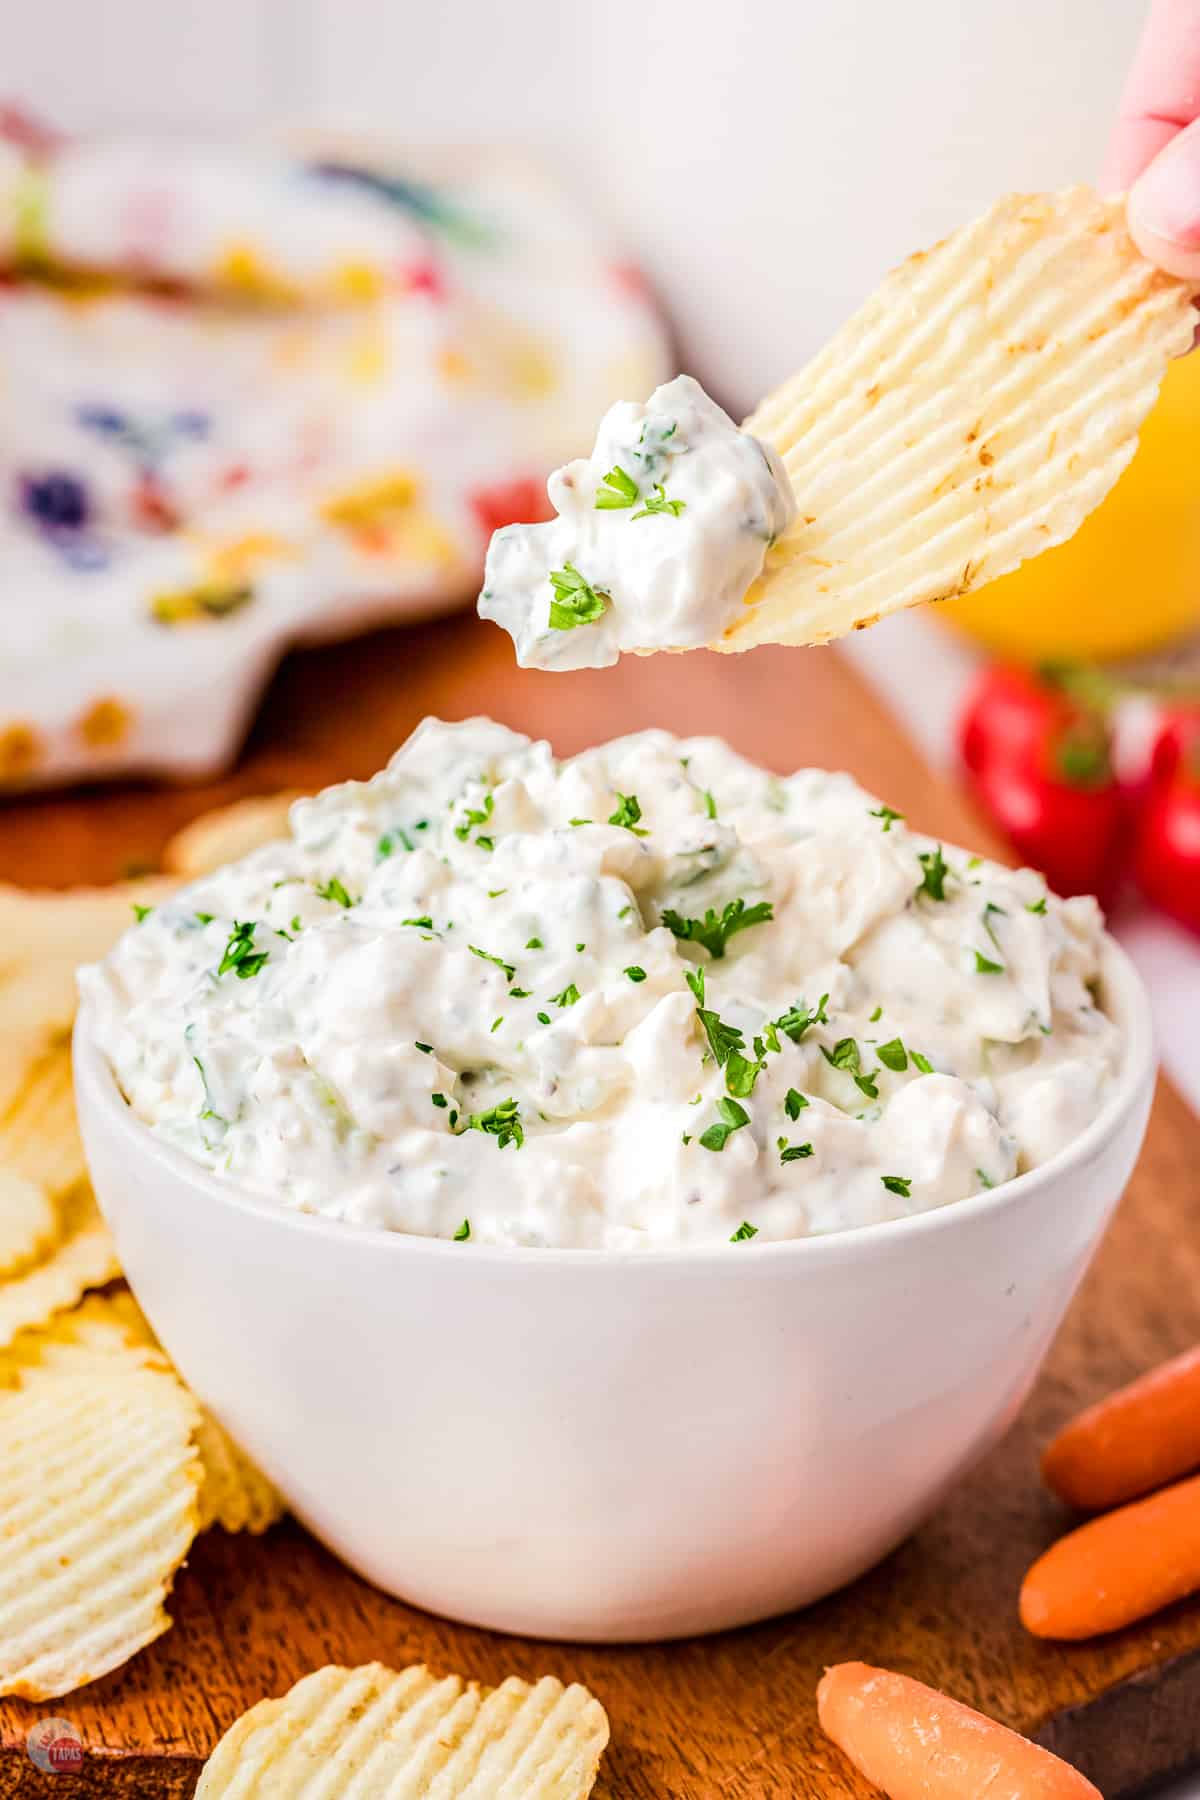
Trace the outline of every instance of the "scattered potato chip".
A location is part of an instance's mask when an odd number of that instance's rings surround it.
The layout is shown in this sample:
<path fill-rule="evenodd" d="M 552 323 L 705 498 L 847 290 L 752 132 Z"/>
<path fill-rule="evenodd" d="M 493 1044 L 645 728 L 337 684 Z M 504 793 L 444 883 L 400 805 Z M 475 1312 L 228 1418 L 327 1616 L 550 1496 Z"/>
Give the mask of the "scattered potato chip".
<path fill-rule="evenodd" d="M 54 1200 L 58 1224 L 51 1250 L 44 1258 L 10 1280 L 0 1281 L 0 1348 L 9 1345 L 21 1330 L 46 1323 L 57 1313 L 73 1306 L 89 1288 L 100 1287 L 120 1274 L 112 1240 L 87 1183 L 82 1182 Z"/>
<path fill-rule="evenodd" d="M 13 1386 L 33 1373 L 59 1374 L 95 1370 L 99 1358 L 108 1357 L 178 1375 L 129 1289 L 122 1284 L 89 1295 L 73 1310 L 57 1313 L 47 1324 L 21 1331 L 0 1354 L 0 1387 Z M 217 1524 L 230 1532 L 263 1533 L 287 1511 L 279 1493 L 207 1408 L 197 1400 L 195 1438 L 204 1473 L 198 1502 L 200 1531 Z"/>
<path fill-rule="evenodd" d="M 244 1531 L 258 1536 L 280 1519 L 286 1510 L 283 1498 L 209 1410 L 201 1404 L 197 1441 L 204 1469 L 204 1478 L 200 1496 L 201 1531 L 217 1524 L 230 1533 Z"/>
<path fill-rule="evenodd" d="M 0 1167 L 40 1184 L 52 1194 L 59 1194 L 86 1178 L 86 1164 L 76 1121 L 70 1052 L 65 1046 L 51 1046 L 27 1068 L 21 1091 L 7 1108 L 0 1112 Z"/>
<path fill-rule="evenodd" d="M 102 1371 L 57 1374 L 0 1395 L 0 1692 L 40 1701 L 65 1694 L 115 1668 L 169 1627 L 164 1601 L 197 1530 L 200 1465 L 193 1443 L 197 1415 L 193 1401 L 174 1376 L 151 1369 L 121 1366 L 114 1357 Z"/>
<path fill-rule="evenodd" d="M 288 833 L 288 814 L 291 804 L 300 796 L 293 791 L 269 796 L 250 798 L 204 814 L 187 825 L 170 840 L 164 853 L 164 866 L 173 874 L 190 880 L 213 871 Z"/>
<path fill-rule="evenodd" d="M 353 1669 L 330 1666 L 301 1679 L 283 1698 L 261 1701 L 230 1728 L 201 1772 L 195 1800 L 297 1800 L 317 1791 L 346 1800 L 548 1800 L 576 1800 L 590 1793 L 610 1731 L 603 1707 L 584 1688 L 547 1677 L 532 1686 L 513 1677 L 491 1692 L 454 1675 L 438 1681 L 420 1664 L 396 1673 L 377 1663 Z"/>
<path fill-rule="evenodd" d="M 1007 196 L 976 221 L 894 271 L 808 367 L 764 401 L 746 425 L 782 453 L 798 500 L 799 519 L 768 553 L 766 569 L 747 595 L 745 610 L 713 648 L 735 652 L 760 643 L 823 643 L 900 608 L 965 594 L 1070 537 L 1111 488 L 1136 450 L 1137 436 L 1171 358 L 1191 348 L 1195 321 L 1191 287 L 1159 271 L 1139 254 L 1126 229 L 1123 204 L 1078 187 L 1056 194 Z"/>
<path fill-rule="evenodd" d="M 47 1323 L 22 1330 L 0 1354 L 0 1388 L 13 1387 L 38 1374 L 94 1373 L 106 1358 L 115 1359 L 121 1367 L 145 1367 L 175 1373 L 127 1288 L 116 1284 L 101 1291 L 91 1293 L 70 1310 L 56 1313 Z"/>
<path fill-rule="evenodd" d="M 173 882 L 157 880 L 126 883 L 109 888 L 38 892 L 0 884 L 0 1116 L 11 1106 L 23 1089 L 28 1069 L 50 1049 L 67 1046 L 77 1001 L 75 973 L 79 965 L 102 956 L 133 920 L 135 906 L 156 904 L 172 890 Z"/>
<path fill-rule="evenodd" d="M 50 1195 L 42 1185 L 0 1166 L 0 1280 L 16 1275 L 48 1251 L 58 1229 L 58 1217 Z"/>

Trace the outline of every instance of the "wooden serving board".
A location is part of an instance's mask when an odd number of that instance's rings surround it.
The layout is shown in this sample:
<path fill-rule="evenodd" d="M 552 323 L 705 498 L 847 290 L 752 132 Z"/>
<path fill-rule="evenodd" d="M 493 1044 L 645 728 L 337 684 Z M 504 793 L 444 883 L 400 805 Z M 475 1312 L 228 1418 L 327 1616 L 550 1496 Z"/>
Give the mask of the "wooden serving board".
<path fill-rule="evenodd" d="M 801 1614 L 709 1639 L 649 1648 L 578 1648 L 503 1638 L 445 1623 L 380 1595 L 288 1523 L 257 1542 L 212 1531 L 199 1540 L 171 1600 L 174 1629 L 120 1671 L 52 1704 L 0 1704 L 0 1795 L 190 1796 L 199 1766 L 221 1733 L 244 1708 L 326 1661 L 425 1661 L 487 1680 L 550 1671 L 587 1681 L 608 1707 L 613 1730 L 599 1791 L 616 1799 L 863 1800 L 868 1791 L 817 1729 L 813 1691 L 824 1664 L 855 1657 L 895 1666 L 944 1687 L 1071 1757 L 1115 1800 L 1200 1758 L 1200 1603 L 1183 1604 L 1149 1624 L 1090 1646 L 1049 1646 L 1026 1637 L 1016 1618 L 1016 1595 L 1024 1567 L 1067 1522 L 1036 1482 L 1036 1448 L 1067 1413 L 1148 1364 L 1200 1338 L 1200 1124 L 1164 1082 L 1139 1171 L 1023 1418 L 1001 1446 L 907 1545 L 849 1590 Z M 724 735 L 741 751 L 783 771 L 807 762 L 848 768 L 928 831 L 988 849 L 987 833 L 948 784 L 932 775 L 847 663 L 832 651 L 760 651 L 736 658 L 627 659 L 614 671 L 548 677 L 516 671 L 502 635 L 461 619 L 291 659 L 278 677 L 237 773 L 222 782 L 175 791 L 130 787 L 13 802 L 0 810 L 0 878 L 44 885 L 104 881 L 155 861 L 169 833 L 201 810 L 243 793 L 309 786 L 374 771 L 426 711 L 454 717 L 482 711 L 551 740 L 563 754 L 617 732 L 651 724 Z M 66 1716 L 82 1735 L 87 1757 L 80 1776 L 38 1776 L 23 1750 L 26 1730 L 45 1714 Z"/>

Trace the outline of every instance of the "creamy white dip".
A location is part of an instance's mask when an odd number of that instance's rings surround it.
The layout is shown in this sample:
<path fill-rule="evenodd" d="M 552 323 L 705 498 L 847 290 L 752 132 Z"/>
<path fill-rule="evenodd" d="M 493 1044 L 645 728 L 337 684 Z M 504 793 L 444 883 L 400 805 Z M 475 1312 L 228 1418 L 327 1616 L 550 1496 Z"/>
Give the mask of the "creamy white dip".
<path fill-rule="evenodd" d="M 609 666 L 625 651 L 696 647 L 714 641 L 736 615 L 751 584 L 761 572 L 767 549 L 797 512 L 788 477 L 776 451 L 738 428 L 692 377 L 680 376 L 655 390 L 646 404 L 617 403 L 603 417 L 591 458 L 573 461 L 551 475 L 547 492 L 558 516 L 547 523 L 507 526 L 491 538 L 478 612 L 511 633 L 520 665 L 556 669 Z"/>
<path fill-rule="evenodd" d="M 135 1113 L 159 1136 L 236 1183 L 293 1208 L 398 1231 L 489 1243 L 614 1248 L 776 1240 L 843 1229 L 943 1206 L 1050 1158 L 1094 1118 L 1119 1062 L 1119 1032 L 1096 1003 L 1103 924 L 1092 899 L 1057 900 L 1031 870 L 1011 871 L 921 837 L 845 775 L 807 769 L 782 779 L 748 764 L 719 741 L 644 732 L 557 762 L 549 748 L 482 719 L 454 725 L 429 720 L 371 782 L 340 785 L 292 808 L 292 836 L 189 886 L 132 927 L 105 961 L 80 975 L 92 1026 Z"/>

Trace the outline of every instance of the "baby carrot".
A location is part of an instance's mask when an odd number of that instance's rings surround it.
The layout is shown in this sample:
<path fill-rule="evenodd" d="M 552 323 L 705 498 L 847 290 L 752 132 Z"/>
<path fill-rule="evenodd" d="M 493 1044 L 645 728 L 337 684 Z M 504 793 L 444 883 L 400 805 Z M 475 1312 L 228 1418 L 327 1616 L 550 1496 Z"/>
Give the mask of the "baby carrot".
<path fill-rule="evenodd" d="M 1089 1521 L 1055 1543 L 1028 1571 L 1021 1590 L 1020 1615 L 1028 1631 L 1040 1637 L 1079 1640 L 1112 1631 L 1200 1589 L 1200 1479 L 1198 1475 Z"/>
<path fill-rule="evenodd" d="M 1086 1510 L 1101 1510 L 1123 1503 L 1200 1467 L 1200 1350 L 1200 1345 L 1152 1370 L 1081 1413 L 1060 1431 L 1043 1453 L 1041 1468 L 1046 1484 L 1068 1504 Z"/>
<path fill-rule="evenodd" d="M 1098 1790 L 1078 1771 L 1025 1738 L 968 1707 L 908 1677 L 860 1663 L 843 1663 L 827 1670 L 817 1690 L 820 1724 L 862 1774 L 893 1800 L 977 1800 L 985 1793 L 989 1800 L 1102 1800 Z"/>

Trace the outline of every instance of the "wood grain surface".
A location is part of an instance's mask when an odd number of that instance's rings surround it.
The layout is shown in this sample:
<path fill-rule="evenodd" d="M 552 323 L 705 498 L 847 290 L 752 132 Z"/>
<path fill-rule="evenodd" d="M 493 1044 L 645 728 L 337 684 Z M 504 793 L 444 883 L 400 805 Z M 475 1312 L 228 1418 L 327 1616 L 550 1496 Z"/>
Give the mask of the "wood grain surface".
<path fill-rule="evenodd" d="M 346 1571 L 298 1528 L 286 1523 L 258 1542 L 213 1531 L 198 1541 L 171 1601 L 174 1629 L 123 1669 L 54 1704 L 0 1704 L 0 1795 L 190 1796 L 200 1762 L 243 1708 L 326 1661 L 425 1661 L 487 1680 L 550 1671 L 587 1681 L 608 1707 L 613 1730 L 599 1791 L 615 1800 L 792 1800 L 863 1800 L 869 1792 L 817 1730 L 813 1691 L 823 1665 L 849 1656 L 886 1663 L 939 1685 L 1048 1743 L 1085 1769 L 1112 1800 L 1200 1758 L 1200 1604 L 1190 1603 L 1093 1646 L 1040 1645 L 1019 1628 L 1014 1601 L 1024 1567 L 1067 1521 L 1035 1480 L 1036 1449 L 1061 1418 L 1136 1370 L 1200 1337 L 1200 1125 L 1169 1086 L 1161 1084 L 1143 1162 L 1023 1417 L 1005 1441 L 911 1541 L 844 1594 L 776 1622 L 695 1642 L 626 1650 L 538 1644 L 449 1625 L 386 1598 Z M 988 835 L 949 785 L 928 773 L 891 719 L 835 651 L 766 651 L 735 658 L 626 659 L 615 671 L 549 676 L 516 672 L 501 635 L 461 619 L 292 658 L 280 673 L 236 772 L 222 782 L 172 791 L 130 786 L 13 802 L 0 812 L 0 878 L 58 885 L 109 879 L 156 860 L 169 833 L 198 812 L 236 795 L 372 773 L 422 715 L 486 713 L 550 739 L 563 754 L 620 731 L 657 723 L 679 732 L 719 732 L 745 753 L 782 771 L 806 762 L 848 768 L 924 829 L 987 850 Z M 49 1712 L 73 1721 L 88 1752 L 80 1776 L 39 1776 L 24 1753 L 25 1731 Z"/>

